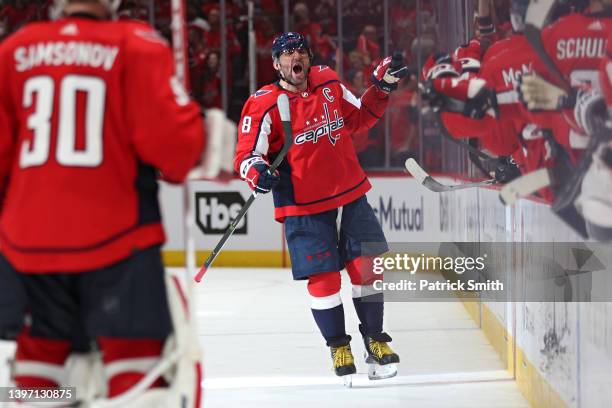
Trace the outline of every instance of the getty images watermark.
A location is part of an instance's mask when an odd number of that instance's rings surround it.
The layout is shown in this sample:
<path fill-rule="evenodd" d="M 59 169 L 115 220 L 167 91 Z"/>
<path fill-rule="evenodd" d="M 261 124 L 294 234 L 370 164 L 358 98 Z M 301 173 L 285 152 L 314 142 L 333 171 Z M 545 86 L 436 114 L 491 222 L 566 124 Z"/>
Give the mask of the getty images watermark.
<path fill-rule="evenodd" d="M 416 301 L 467 300 L 471 299 L 498 302 L 612 302 L 612 243 L 572 242 L 405 242 L 376 243 L 362 243 L 362 253 L 374 260 L 366 272 L 374 285 L 364 285 L 361 296 L 383 292 L 385 301 L 393 302 Z"/>
<path fill-rule="evenodd" d="M 486 263 L 487 253 L 477 257 L 463 256 L 459 257 L 445 256 L 432 256 L 421 254 L 416 256 L 403 253 L 390 256 L 374 257 L 372 268 L 373 273 L 382 276 L 373 282 L 373 289 L 377 291 L 437 292 L 467 292 L 504 291 L 504 282 L 498 279 L 483 279 L 483 274 L 487 267 Z M 386 280 L 382 279 L 394 272 L 409 274 L 409 278 Z M 466 274 L 475 273 L 475 278 L 463 277 Z M 418 272 L 422 278 L 416 279 L 414 275 Z"/>

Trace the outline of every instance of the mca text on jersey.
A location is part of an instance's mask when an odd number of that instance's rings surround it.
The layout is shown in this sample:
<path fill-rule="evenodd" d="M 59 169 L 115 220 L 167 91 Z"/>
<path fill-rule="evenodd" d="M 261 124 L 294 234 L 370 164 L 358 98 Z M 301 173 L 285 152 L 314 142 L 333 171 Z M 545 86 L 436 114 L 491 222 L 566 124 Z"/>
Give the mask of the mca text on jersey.
<path fill-rule="evenodd" d="M 41 66 L 56 66 L 65 65 L 88 66 L 94 68 L 101 68 L 107 71 L 112 69 L 119 51 L 119 47 L 112 47 L 96 43 L 71 41 L 67 42 L 58 41 L 32 44 L 26 47 L 20 47 L 15 50 L 14 55 L 16 66 L 16 71 L 21 72 Z"/>
<path fill-rule="evenodd" d="M 520 79 L 523 74 L 528 74 L 532 72 L 532 64 L 531 63 L 527 64 L 522 64 L 521 69 L 514 70 L 514 68 L 510 68 L 507 70 L 502 70 L 502 74 L 505 86 L 513 85 L 513 89 L 517 87 Z"/>

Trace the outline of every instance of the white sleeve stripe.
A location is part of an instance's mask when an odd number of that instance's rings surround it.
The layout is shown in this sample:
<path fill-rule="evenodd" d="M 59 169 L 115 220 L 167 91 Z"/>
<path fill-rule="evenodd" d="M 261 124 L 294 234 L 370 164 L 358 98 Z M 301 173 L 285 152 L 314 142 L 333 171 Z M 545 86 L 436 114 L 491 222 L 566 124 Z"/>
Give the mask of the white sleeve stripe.
<path fill-rule="evenodd" d="M 266 113 L 261 122 L 259 134 L 258 133 L 256 144 L 254 148 L 253 153 L 263 156 L 267 155 L 269 147 L 269 142 L 268 138 L 271 132 L 271 123 L 272 123 L 270 114 Z"/>
<path fill-rule="evenodd" d="M 362 108 L 361 107 L 361 100 L 359 99 L 342 84 L 340 84 L 342 88 L 343 92 L 343 99 L 355 106 L 358 109 Z"/>

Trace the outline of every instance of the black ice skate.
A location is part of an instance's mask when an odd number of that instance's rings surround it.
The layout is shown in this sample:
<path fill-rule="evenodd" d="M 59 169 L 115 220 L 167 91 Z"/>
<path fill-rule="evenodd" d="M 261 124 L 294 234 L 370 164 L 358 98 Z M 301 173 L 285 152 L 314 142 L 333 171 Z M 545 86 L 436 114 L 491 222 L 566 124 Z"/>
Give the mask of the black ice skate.
<path fill-rule="evenodd" d="M 365 347 L 365 362 L 369 365 L 368 376 L 370 380 L 376 380 L 394 377 L 397 373 L 397 365 L 400 360 L 398 355 L 386 344 L 392 340 L 388 334 L 384 333 L 378 333 L 380 334 L 368 335 L 363 336 Z"/>

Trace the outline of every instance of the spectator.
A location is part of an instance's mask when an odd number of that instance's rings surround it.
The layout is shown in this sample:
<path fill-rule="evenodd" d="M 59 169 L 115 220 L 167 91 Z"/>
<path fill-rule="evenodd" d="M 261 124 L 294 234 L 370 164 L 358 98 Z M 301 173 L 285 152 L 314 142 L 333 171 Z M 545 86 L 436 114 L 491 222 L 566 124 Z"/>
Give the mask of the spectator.
<path fill-rule="evenodd" d="M 202 99 L 203 79 L 205 64 L 207 50 L 204 35 L 204 30 L 196 24 L 190 23 L 188 26 L 188 51 L 189 73 L 190 85 L 194 99 L 202 105 Z"/>
<path fill-rule="evenodd" d="M 207 20 L 210 26 L 210 30 L 204 33 L 204 35 L 206 42 L 210 48 L 221 49 L 220 14 L 219 7 L 211 7 L 207 16 Z M 241 47 L 232 28 L 228 26 L 226 28 L 226 37 L 227 55 L 229 59 L 239 56 L 241 51 Z M 228 66 L 228 72 L 232 72 L 231 71 Z"/>
<path fill-rule="evenodd" d="M 294 5 L 292 20 L 293 18 L 293 31 L 297 32 L 304 36 L 309 43 L 314 54 L 313 65 L 327 65 L 334 66 L 335 52 L 336 46 L 328 35 L 322 33 L 321 25 L 310 21 L 308 7 L 305 3 L 299 2 Z"/>
<path fill-rule="evenodd" d="M 356 50 L 363 55 L 366 65 L 372 65 L 376 66 L 380 61 L 380 46 L 378 42 L 377 31 L 376 26 L 368 24 L 364 26 L 360 36 L 358 37 L 357 42 Z"/>
<path fill-rule="evenodd" d="M 220 54 L 216 49 L 207 53 L 202 80 L 202 105 L 206 108 L 222 108 L 221 89 L 220 62 Z"/>
<path fill-rule="evenodd" d="M 6 34 L 16 31 L 22 26 L 29 22 L 36 20 L 38 16 L 38 8 L 34 3 L 23 0 L 15 0 L 11 3 L 6 4 L 2 10 L 0 10 L 0 22 L 3 22 L 4 29 Z"/>
<path fill-rule="evenodd" d="M 277 33 L 270 18 L 266 15 L 258 19 L 256 23 L 256 34 L 257 74 L 257 88 L 275 81 L 277 76 L 274 70 L 269 69 L 271 58 L 270 50 L 274 39 Z"/>
<path fill-rule="evenodd" d="M 416 155 L 417 146 L 418 126 L 416 126 L 418 120 L 417 105 L 417 80 L 414 75 L 409 79 L 400 83 L 397 91 L 391 94 L 389 103 L 388 112 L 390 119 L 391 166 L 403 166 L 404 162 L 408 157 Z"/>
<path fill-rule="evenodd" d="M 350 70 L 347 74 L 348 83 L 346 85 L 351 92 L 358 98 L 362 96 L 368 86 L 365 80 L 363 71 L 359 69 L 355 70 Z M 369 139 L 369 130 L 364 130 L 359 132 L 354 132 L 352 135 L 353 144 L 358 155 L 366 150 L 376 142 Z"/>

